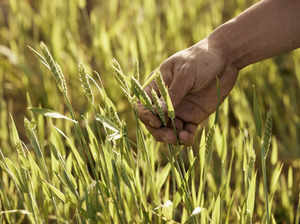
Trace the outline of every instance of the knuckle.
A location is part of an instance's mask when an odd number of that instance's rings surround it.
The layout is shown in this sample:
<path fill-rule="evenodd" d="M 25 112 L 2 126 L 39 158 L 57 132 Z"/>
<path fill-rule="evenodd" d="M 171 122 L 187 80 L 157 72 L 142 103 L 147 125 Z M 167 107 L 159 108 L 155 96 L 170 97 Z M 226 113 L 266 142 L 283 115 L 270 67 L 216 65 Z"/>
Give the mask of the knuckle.
<path fill-rule="evenodd" d="M 168 70 L 170 66 L 170 63 L 168 58 L 167 60 L 163 62 L 160 66 L 160 70 L 163 74 L 163 72 Z"/>

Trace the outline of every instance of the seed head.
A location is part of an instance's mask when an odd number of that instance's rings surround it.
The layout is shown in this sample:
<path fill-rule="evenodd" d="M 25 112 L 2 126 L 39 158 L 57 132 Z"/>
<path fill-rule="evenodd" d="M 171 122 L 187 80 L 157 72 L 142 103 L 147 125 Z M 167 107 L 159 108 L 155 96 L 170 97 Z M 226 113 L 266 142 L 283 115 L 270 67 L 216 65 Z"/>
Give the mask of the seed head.
<path fill-rule="evenodd" d="M 162 75 L 159 71 L 159 75 L 156 78 L 156 82 L 158 86 L 160 92 L 163 97 L 164 100 L 167 106 L 168 115 L 172 120 L 175 119 L 175 113 L 173 105 L 169 94 L 167 86 L 166 86 L 164 81 L 163 80 Z"/>
<path fill-rule="evenodd" d="M 84 66 L 81 63 L 79 66 L 79 76 L 82 88 L 83 88 L 84 92 L 84 94 L 87 98 L 92 105 L 94 101 L 94 96 L 92 91 L 91 88 L 88 77 L 88 75 L 85 70 Z"/>
<path fill-rule="evenodd" d="M 54 76 L 56 83 L 59 89 L 63 94 L 67 95 L 67 90 L 65 78 L 59 65 L 56 63 L 47 47 L 44 43 L 41 43 L 41 49 L 45 60 L 43 61 L 50 70 Z"/>
<path fill-rule="evenodd" d="M 168 125 L 167 124 L 164 111 L 163 112 L 162 104 L 155 90 L 153 89 L 152 88 L 152 92 L 151 92 L 154 104 L 155 107 L 160 118 L 163 123 L 164 126 Z"/>

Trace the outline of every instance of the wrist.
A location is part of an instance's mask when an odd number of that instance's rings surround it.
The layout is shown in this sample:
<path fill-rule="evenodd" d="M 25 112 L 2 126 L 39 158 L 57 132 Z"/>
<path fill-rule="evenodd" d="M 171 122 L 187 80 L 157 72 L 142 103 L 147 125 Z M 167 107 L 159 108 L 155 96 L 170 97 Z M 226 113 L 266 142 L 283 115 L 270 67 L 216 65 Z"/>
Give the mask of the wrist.
<path fill-rule="evenodd" d="M 300 46 L 299 35 L 300 37 L 299 24 L 300 15 L 299 12 L 300 5 L 299 1 L 286 1 L 265 0 L 259 2 L 248 9 L 235 18 L 217 28 L 208 38 L 210 47 L 219 49 L 228 64 L 230 64 L 239 70 L 249 65 L 254 63 L 294 49 Z"/>
<path fill-rule="evenodd" d="M 225 52 L 225 48 L 219 47 L 219 46 L 216 42 L 209 39 L 209 37 L 202 40 L 191 47 L 192 51 L 196 52 L 195 53 L 194 55 L 198 55 L 198 52 L 205 52 L 205 57 L 210 63 L 211 61 L 216 65 L 214 66 L 218 66 L 225 67 L 230 66 L 229 60 L 227 56 L 228 56 Z M 204 59 L 203 57 L 204 56 L 200 57 L 201 61 L 205 60 Z"/>
<path fill-rule="evenodd" d="M 246 50 L 241 42 L 238 38 L 240 38 L 240 35 L 235 35 L 237 31 L 234 31 L 234 21 L 230 21 L 218 27 L 214 32 L 213 32 L 209 35 L 207 39 L 208 39 L 209 46 L 219 52 L 219 53 L 224 59 L 227 66 L 232 66 L 238 69 L 239 70 L 246 66 L 248 64 L 242 63 L 241 62 L 242 58 L 246 51 Z M 234 40 L 236 41 L 231 41 Z"/>

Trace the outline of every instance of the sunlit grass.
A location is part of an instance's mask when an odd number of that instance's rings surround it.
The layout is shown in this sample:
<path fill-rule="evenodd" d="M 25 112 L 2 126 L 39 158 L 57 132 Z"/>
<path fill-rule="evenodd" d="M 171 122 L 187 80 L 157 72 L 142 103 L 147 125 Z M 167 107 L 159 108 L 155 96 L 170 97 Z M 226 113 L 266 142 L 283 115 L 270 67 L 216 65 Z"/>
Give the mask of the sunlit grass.
<path fill-rule="evenodd" d="M 136 116 L 135 105 L 138 100 L 163 117 L 160 101 L 152 102 L 141 89 L 149 80 L 145 78 L 169 55 L 190 45 L 203 38 L 228 17 L 247 7 L 246 1 L 193 1 L 119 1 L 115 0 L 98 2 L 86 8 L 86 1 L 21 1 L 11 0 L 4 3 L 8 10 L 8 24 L 2 26 L 0 17 L 0 46 L 7 46 L 9 56 L 0 53 L 0 223 L 257 223 L 299 223 L 299 196 L 300 171 L 299 154 L 299 81 L 300 55 L 297 51 L 289 56 L 284 56 L 249 67 L 242 72 L 237 85 L 231 94 L 204 126 L 199 129 L 194 147 L 189 147 L 166 145 L 156 142 Z M 169 103 L 169 117 L 174 116 L 167 94 L 164 101 Z M 27 46 L 31 47 L 41 55 L 37 57 Z M 49 49 L 44 45 L 40 48 L 40 41 L 46 43 Z M 161 92 L 166 92 L 162 84 Z"/>

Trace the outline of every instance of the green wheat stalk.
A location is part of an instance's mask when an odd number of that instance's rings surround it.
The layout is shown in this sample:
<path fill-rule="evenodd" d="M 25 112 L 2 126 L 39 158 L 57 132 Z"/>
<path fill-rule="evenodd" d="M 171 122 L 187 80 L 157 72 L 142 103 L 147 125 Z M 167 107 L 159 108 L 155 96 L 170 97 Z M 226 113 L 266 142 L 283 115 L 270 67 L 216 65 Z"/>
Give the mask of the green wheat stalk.
<path fill-rule="evenodd" d="M 142 87 L 137 80 L 133 77 L 131 77 L 131 87 L 132 91 L 135 95 L 141 102 L 145 107 L 153 112 L 154 112 L 152 103 L 150 98 L 146 92 L 142 89 Z"/>
<path fill-rule="evenodd" d="M 161 120 L 164 126 L 168 125 L 167 124 L 167 123 L 164 111 L 163 112 L 162 104 L 155 90 L 153 88 L 151 92 L 154 104 L 155 107 L 159 116 L 159 117 Z"/>
<path fill-rule="evenodd" d="M 40 47 L 42 52 L 41 54 L 29 46 L 28 46 L 40 59 L 41 63 L 45 65 L 52 73 L 55 79 L 57 87 L 58 87 L 61 92 L 65 95 L 67 95 L 67 87 L 64 75 L 63 74 L 61 68 L 57 62 L 55 61 L 48 48 L 42 41 L 40 44 Z"/>
<path fill-rule="evenodd" d="M 263 184 L 264 188 L 265 202 L 267 218 L 267 224 L 270 224 L 270 217 L 268 193 L 267 177 L 266 170 L 266 160 L 270 146 L 271 142 L 272 130 L 272 121 L 271 112 L 268 112 L 266 120 L 265 129 L 263 139 L 263 141 L 261 153 L 261 161 L 263 177 Z"/>
<path fill-rule="evenodd" d="M 168 115 L 171 120 L 174 120 L 175 118 L 175 113 L 172 101 L 170 96 L 169 93 L 167 86 L 165 84 L 164 80 L 163 80 L 161 72 L 158 71 L 158 74 L 155 79 L 160 92 L 166 104 L 167 108 Z"/>
<path fill-rule="evenodd" d="M 94 96 L 90 86 L 89 77 L 83 65 L 81 63 L 79 66 L 79 77 L 81 85 L 84 91 L 84 94 L 88 100 L 93 106 L 94 103 Z"/>

